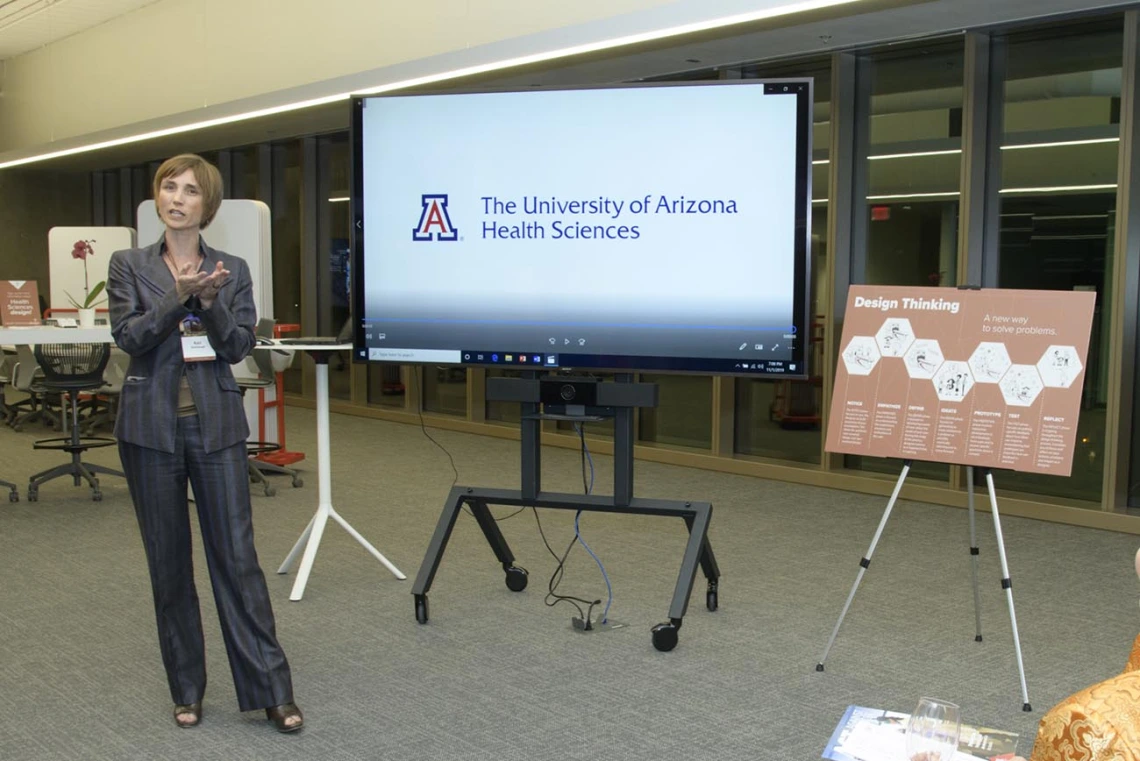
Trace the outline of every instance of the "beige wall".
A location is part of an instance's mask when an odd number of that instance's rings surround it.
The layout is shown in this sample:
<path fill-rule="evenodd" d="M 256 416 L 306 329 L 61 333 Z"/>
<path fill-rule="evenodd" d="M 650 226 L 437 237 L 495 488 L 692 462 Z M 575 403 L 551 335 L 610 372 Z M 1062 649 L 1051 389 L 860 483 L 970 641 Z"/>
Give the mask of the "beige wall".
<path fill-rule="evenodd" d="M 0 172 L 0 238 L 0 280 L 24 279 L 37 281 L 39 293 L 47 299 L 49 295 L 48 232 L 52 226 L 91 225 L 89 175 L 83 174 L 10 170 Z"/>
<path fill-rule="evenodd" d="M 139 10 L 7 62 L 0 111 L 0 153 L 29 148 L 114 128 L 203 109 L 363 72 L 375 72 L 380 81 L 394 81 L 404 76 L 578 43 L 608 39 L 620 34 L 663 28 L 682 22 L 715 18 L 730 12 L 786 5 L 790 0 L 619 0 L 420 0 L 400 2 L 369 0 L 162 0 Z M 387 72 L 375 71 L 405 63 Z"/>

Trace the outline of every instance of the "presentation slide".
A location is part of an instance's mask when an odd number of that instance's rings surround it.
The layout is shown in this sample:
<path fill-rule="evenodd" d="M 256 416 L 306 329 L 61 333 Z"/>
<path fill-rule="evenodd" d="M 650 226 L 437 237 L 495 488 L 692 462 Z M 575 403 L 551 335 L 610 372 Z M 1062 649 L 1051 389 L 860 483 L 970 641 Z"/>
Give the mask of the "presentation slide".
<path fill-rule="evenodd" d="M 736 359 L 786 361 L 796 356 L 796 277 L 797 97 L 756 86 L 672 86 L 366 98 L 361 122 L 364 282 L 364 322 L 369 359 L 484 363 L 506 351 L 529 358 L 559 354 Z"/>
<path fill-rule="evenodd" d="M 848 297 L 840 355 L 828 425 L 826 451 L 987 467 L 1070 476 L 1096 293 L 1086 291 L 968 290 L 890 286 L 851 286 Z"/>

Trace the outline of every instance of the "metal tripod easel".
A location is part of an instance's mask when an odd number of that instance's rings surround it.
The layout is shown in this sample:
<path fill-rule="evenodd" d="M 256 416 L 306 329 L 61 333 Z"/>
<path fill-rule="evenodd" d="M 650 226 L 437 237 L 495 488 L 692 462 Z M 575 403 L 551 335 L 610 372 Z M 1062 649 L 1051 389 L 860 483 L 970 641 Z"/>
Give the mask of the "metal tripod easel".
<path fill-rule="evenodd" d="M 1023 702 L 1023 711 L 1031 711 L 1027 688 L 1009 572 L 998 509 L 992 472 L 989 468 L 982 468 L 988 491 L 1002 573 L 1001 585 L 1005 593 L 1009 611 Z M 870 564 L 871 558 L 896 502 L 913 461 L 904 459 L 903 467 L 865 557 L 861 559 L 858 573 L 816 670 L 824 672 L 824 664 L 863 577 Z M 978 548 L 976 538 L 973 466 L 967 466 L 968 504 L 970 539 L 971 569 L 975 607 L 976 633 L 975 641 L 982 641 L 978 578 Z"/>

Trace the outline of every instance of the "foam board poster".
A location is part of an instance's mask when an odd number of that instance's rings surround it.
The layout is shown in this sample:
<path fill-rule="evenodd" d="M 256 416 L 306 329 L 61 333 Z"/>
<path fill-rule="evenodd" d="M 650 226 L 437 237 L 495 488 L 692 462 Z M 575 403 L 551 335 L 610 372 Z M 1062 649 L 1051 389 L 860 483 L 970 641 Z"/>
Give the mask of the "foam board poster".
<path fill-rule="evenodd" d="M 1065 476 L 1070 475 L 1096 294 L 1090 292 L 852 286 L 849 292 L 825 449 L 831 452 L 959 464 Z"/>
<path fill-rule="evenodd" d="M 0 281 L 0 324 L 7 327 L 33 325 L 41 324 L 37 281 Z"/>

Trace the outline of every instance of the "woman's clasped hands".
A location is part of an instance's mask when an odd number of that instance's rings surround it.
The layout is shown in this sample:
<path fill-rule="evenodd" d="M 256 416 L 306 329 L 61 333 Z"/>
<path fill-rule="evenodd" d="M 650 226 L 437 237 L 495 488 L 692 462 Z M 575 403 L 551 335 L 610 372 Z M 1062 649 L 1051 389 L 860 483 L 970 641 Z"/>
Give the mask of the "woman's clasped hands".
<path fill-rule="evenodd" d="M 195 263 L 191 262 L 184 265 L 179 269 L 176 281 L 177 294 L 180 302 L 196 294 L 204 307 L 209 309 L 217 295 L 219 290 L 226 281 L 231 273 L 225 268 L 223 263 L 219 261 L 212 272 L 206 272 L 200 271 Z"/>

